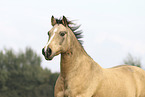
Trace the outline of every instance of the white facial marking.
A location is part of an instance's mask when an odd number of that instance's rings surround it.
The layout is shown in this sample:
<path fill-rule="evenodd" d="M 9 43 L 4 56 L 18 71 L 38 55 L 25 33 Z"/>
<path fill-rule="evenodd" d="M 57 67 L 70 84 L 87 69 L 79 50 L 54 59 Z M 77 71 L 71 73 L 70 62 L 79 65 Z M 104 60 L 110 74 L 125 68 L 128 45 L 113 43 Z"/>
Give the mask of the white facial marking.
<path fill-rule="evenodd" d="M 45 47 L 44 46 L 45 49 L 45 53 L 46 51 L 48 46 L 51 42 L 53 38 L 54 37 L 56 32 L 57 32 L 57 28 L 55 28 L 53 32 L 53 34 L 49 41 L 47 43 Z"/>
<path fill-rule="evenodd" d="M 53 32 L 55 33 L 57 30 L 57 28 L 55 28 Z"/>

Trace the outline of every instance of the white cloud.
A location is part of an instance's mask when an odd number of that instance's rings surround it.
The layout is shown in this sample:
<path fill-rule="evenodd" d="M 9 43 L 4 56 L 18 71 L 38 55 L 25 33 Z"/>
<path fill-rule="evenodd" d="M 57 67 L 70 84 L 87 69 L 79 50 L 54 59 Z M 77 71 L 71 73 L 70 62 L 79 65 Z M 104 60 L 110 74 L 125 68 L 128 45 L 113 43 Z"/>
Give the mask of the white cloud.
<path fill-rule="evenodd" d="M 108 40 L 113 42 L 114 44 L 114 42 L 119 44 L 120 46 L 121 44 L 122 49 L 127 52 L 131 52 L 138 53 L 141 55 L 145 54 L 145 43 L 144 45 L 143 41 L 141 41 L 133 39 L 134 40 L 130 39 L 127 39 L 121 36 L 109 34 L 106 32 L 102 33 L 97 34 L 94 40 L 95 40 L 96 44 L 103 44 L 103 42 L 108 41 Z"/>
<path fill-rule="evenodd" d="M 100 48 L 100 55 L 104 50 L 109 49 L 108 45 L 106 46 L 105 42 L 107 41 L 112 42 L 111 46 L 116 47 L 120 47 L 122 49 L 114 48 L 116 51 L 121 50 L 118 56 L 109 52 L 109 50 L 105 52 L 107 56 L 111 54 L 111 57 L 118 57 L 126 54 L 121 52 L 128 52 L 130 51 L 141 54 L 144 59 L 145 55 L 145 44 L 144 46 L 145 41 L 144 36 L 145 36 L 144 31 L 145 33 L 144 25 L 145 27 L 145 21 L 144 17 L 145 15 L 144 11 L 145 7 L 144 4 L 145 0 L 135 1 L 127 0 L 129 1 L 123 0 L 113 0 L 109 1 L 105 0 L 97 1 L 98 0 L 84 1 L 79 1 L 77 0 L 69 2 L 69 4 L 63 4 L 66 0 L 56 2 L 56 0 L 52 1 L 44 0 L 43 2 L 41 1 L 27 0 L 23 1 L 14 1 L 10 0 L 6 1 L 2 0 L 4 1 L 0 5 L 0 17 L 1 15 L 0 22 L 0 41 L 1 47 L 5 46 L 14 48 L 15 49 L 23 48 L 28 45 L 35 49 L 37 52 L 41 53 L 41 48 L 46 44 L 47 40 L 47 32 L 51 27 L 50 19 L 52 15 L 59 18 L 63 15 L 65 15 L 71 19 L 78 19 L 77 24 L 82 24 L 82 28 L 85 42 L 88 52 L 91 52 L 93 56 L 96 49 L 94 45 L 97 45 L 101 46 L 105 44 L 104 49 Z M 57 56 L 57 58 L 50 62 L 43 62 L 43 67 L 47 67 L 46 63 L 50 66 L 47 66 L 54 71 L 59 71 L 55 68 L 59 65 L 59 62 L 55 63 L 54 61 L 59 61 Z M 106 61 L 110 62 L 105 64 L 112 64 L 110 60 L 111 59 L 107 58 L 101 60 L 105 63 Z M 94 54 L 94 59 L 97 58 Z M 53 4 L 53 3 L 55 3 L 55 8 Z M 105 57 L 103 54 L 101 57 Z M 119 44 L 119 46 L 115 45 Z"/>
<path fill-rule="evenodd" d="M 108 35 L 110 35 L 106 32 L 100 32 L 102 33 L 98 33 L 95 38 L 95 42 L 98 44 L 102 44 L 104 41 L 108 39 Z"/>
<path fill-rule="evenodd" d="M 109 39 L 122 45 L 122 48 L 127 51 L 132 50 L 134 51 L 132 52 L 140 53 L 141 54 L 145 54 L 145 47 L 144 43 L 136 40 L 132 40 L 126 39 L 120 36 L 110 36 L 110 38 Z"/>

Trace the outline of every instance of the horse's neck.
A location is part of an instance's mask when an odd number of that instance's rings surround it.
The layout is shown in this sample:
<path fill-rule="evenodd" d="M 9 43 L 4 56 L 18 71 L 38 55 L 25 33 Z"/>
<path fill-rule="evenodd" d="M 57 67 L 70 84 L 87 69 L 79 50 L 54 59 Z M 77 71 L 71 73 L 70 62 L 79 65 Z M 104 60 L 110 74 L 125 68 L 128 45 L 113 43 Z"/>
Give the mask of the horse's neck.
<path fill-rule="evenodd" d="M 92 65 L 96 65 L 94 67 L 96 67 L 97 69 L 101 69 L 101 67 L 87 54 L 83 48 L 79 43 L 78 41 L 72 44 L 74 45 L 71 45 L 71 48 L 66 52 L 62 54 L 61 55 L 61 74 L 63 77 L 67 77 L 69 74 L 76 73 L 76 72 L 81 70 L 82 69 L 87 69 L 92 67 L 94 66 L 90 66 Z M 87 73 L 87 70 L 86 71 Z"/>

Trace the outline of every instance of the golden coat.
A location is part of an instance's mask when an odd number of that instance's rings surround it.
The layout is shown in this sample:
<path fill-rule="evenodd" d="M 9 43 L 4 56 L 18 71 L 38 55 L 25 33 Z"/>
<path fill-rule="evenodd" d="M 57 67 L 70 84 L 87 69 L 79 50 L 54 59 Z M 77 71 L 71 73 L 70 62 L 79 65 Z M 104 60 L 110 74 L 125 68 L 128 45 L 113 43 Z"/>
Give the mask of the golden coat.
<path fill-rule="evenodd" d="M 55 56 L 59 54 L 61 54 L 60 73 L 55 86 L 55 97 L 145 97 L 145 71 L 140 68 L 134 66 L 124 65 L 119 66 L 107 69 L 102 68 L 102 67 L 93 60 L 85 51 L 81 45 L 68 25 L 69 23 L 65 17 L 64 16 L 62 20 L 57 20 L 52 16 L 51 22 L 53 27 L 49 32 L 51 42 L 49 41 L 43 50 L 43 53 L 46 59 L 50 60 Z"/>

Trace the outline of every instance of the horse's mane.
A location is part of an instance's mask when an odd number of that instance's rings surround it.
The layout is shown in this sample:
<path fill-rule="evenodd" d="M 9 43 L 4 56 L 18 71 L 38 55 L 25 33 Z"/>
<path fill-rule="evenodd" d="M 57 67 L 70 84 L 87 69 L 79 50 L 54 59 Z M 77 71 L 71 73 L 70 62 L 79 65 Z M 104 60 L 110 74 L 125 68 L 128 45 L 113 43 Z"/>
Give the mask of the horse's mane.
<path fill-rule="evenodd" d="M 70 22 L 67 18 L 67 26 L 71 29 L 75 36 L 77 38 L 81 45 L 82 45 L 83 41 L 79 39 L 82 38 L 83 38 L 82 31 L 83 30 L 78 30 L 81 25 L 77 25 L 71 21 Z M 59 24 L 64 24 L 62 22 L 62 18 L 59 19 L 55 18 L 56 19 L 56 23 Z"/>

